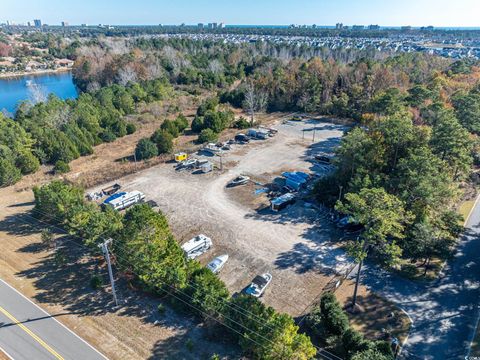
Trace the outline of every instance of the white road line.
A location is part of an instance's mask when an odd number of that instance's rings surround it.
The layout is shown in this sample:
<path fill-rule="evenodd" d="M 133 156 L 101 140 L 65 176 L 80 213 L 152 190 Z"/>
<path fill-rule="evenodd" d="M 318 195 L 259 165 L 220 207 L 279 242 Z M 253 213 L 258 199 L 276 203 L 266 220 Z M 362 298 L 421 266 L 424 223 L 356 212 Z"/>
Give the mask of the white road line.
<path fill-rule="evenodd" d="M 0 353 L 2 353 L 7 356 L 10 360 L 14 360 L 15 359 L 0 346 Z"/>
<path fill-rule="evenodd" d="M 108 358 L 86 341 L 70 329 L 65 325 L 59 321 L 46 311 L 36 304 L 30 299 L 2 279 L 0 279 L 1 282 L 6 285 L 21 296 L 22 297 L 32 304 L 42 312 L 47 315 L 49 316 L 49 318 L 53 320 L 59 324 L 69 332 L 79 339 L 102 357 L 107 360 L 108 360 Z"/>

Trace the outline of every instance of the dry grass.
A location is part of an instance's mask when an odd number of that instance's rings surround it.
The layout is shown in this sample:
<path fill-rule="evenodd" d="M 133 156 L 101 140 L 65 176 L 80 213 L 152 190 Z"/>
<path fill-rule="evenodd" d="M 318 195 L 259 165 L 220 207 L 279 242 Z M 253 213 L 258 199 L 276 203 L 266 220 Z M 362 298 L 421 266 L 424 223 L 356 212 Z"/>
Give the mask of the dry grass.
<path fill-rule="evenodd" d="M 360 286 L 357 299 L 357 303 L 362 310 L 354 313 L 347 312 L 352 326 L 357 330 L 362 332 L 368 339 L 378 339 L 382 337 L 387 330 L 392 336 L 398 338 L 402 344 L 407 337 L 411 324 L 407 315 L 392 303 Z M 345 281 L 340 287 L 335 294 L 342 305 L 346 307 L 351 304 L 354 286 L 354 281 Z"/>

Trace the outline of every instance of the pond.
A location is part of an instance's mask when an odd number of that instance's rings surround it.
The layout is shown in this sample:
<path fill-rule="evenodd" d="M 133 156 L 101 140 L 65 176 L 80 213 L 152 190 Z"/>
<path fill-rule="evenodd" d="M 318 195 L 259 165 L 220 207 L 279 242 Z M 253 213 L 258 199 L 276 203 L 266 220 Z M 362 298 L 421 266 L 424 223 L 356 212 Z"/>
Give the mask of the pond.
<path fill-rule="evenodd" d="M 63 72 L 61 73 L 56 73 L 33 75 L 28 75 L 12 78 L 0 78 L 0 111 L 4 109 L 13 115 L 19 103 L 26 100 L 34 102 L 43 101 L 52 93 L 62 99 L 75 98 L 79 95 L 73 81 L 71 72 Z"/>

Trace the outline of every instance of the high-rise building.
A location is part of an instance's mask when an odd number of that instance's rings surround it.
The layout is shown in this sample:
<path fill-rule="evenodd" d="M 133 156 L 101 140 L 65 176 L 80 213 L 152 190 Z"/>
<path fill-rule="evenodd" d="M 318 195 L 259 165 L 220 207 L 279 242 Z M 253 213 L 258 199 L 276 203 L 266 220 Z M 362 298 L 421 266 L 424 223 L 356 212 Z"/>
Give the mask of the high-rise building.
<path fill-rule="evenodd" d="M 378 25 L 369 25 L 368 28 L 370 30 L 380 30 L 380 26 Z"/>
<path fill-rule="evenodd" d="M 42 23 L 40 19 L 34 19 L 34 26 L 37 27 L 41 27 L 42 25 Z"/>
<path fill-rule="evenodd" d="M 337 23 L 335 27 L 335 28 L 339 30 L 343 29 L 344 25 L 343 27 L 343 23 Z"/>
<path fill-rule="evenodd" d="M 62 21 L 61 23 L 62 27 L 68 27 L 69 25 L 69 23 L 65 21 Z"/>
<path fill-rule="evenodd" d="M 364 30 L 365 28 L 365 26 L 363 25 L 353 25 L 352 28 L 352 30 Z"/>
<path fill-rule="evenodd" d="M 203 29 L 204 28 L 204 24 L 202 23 L 198 23 L 197 26 L 199 29 Z"/>

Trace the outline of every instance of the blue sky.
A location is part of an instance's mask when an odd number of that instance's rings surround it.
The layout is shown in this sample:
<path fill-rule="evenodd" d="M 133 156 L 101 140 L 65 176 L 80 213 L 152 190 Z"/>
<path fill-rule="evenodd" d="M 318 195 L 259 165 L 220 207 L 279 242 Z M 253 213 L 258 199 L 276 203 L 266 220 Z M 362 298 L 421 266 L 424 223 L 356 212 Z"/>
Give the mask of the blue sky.
<path fill-rule="evenodd" d="M 63 20 L 73 24 L 87 23 L 92 24 L 178 24 L 184 22 L 191 25 L 200 22 L 223 22 L 227 24 L 306 24 L 333 25 L 337 22 L 348 24 L 374 24 L 395 26 L 404 25 L 421 26 L 425 25 L 444 26 L 480 27 L 480 0 L 288 0 L 122 0 L 0 0 L 0 23 L 8 20 L 16 22 L 26 22 L 38 17 L 47 24 L 58 24 Z"/>

